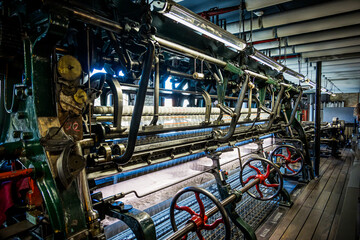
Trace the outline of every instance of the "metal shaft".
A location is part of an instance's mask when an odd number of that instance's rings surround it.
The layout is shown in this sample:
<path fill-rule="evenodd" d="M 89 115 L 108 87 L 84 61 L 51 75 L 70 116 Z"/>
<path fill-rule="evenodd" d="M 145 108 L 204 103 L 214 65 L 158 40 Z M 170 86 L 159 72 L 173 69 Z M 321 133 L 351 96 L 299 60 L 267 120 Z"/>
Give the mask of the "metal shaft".
<path fill-rule="evenodd" d="M 158 120 L 159 114 L 159 94 L 160 76 L 160 66 L 159 59 L 157 56 L 155 59 L 156 61 L 155 66 L 155 73 L 154 92 L 154 110 L 153 108 L 154 113 L 153 118 L 150 124 L 152 125 L 156 125 Z"/>
<path fill-rule="evenodd" d="M 123 28 L 120 24 L 114 21 L 108 19 L 102 16 L 93 13 L 92 11 L 91 13 L 86 10 L 74 7 L 69 5 L 70 4 L 64 5 L 58 2 L 61 2 L 59 1 L 45 1 L 47 5 L 59 10 L 60 13 L 64 13 L 75 19 L 94 25 L 113 32 L 120 32 L 124 29 Z"/>
<path fill-rule="evenodd" d="M 183 46 L 173 42 L 168 41 L 164 39 L 157 37 L 155 37 L 155 40 L 162 46 L 166 48 L 168 48 L 172 50 L 177 51 L 184 54 L 195 58 L 196 59 L 204 60 L 217 65 L 221 67 L 225 67 L 227 64 L 226 62 L 207 55 L 202 53 Z"/>

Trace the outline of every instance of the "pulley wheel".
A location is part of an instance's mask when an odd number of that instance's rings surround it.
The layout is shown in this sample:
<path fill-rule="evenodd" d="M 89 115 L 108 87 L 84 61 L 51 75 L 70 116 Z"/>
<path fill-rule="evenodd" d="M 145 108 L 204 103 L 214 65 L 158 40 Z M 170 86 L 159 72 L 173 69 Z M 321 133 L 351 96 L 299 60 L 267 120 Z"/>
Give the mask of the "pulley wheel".
<path fill-rule="evenodd" d="M 196 187 L 186 187 L 178 192 L 174 197 L 171 203 L 170 208 L 170 219 L 172 227 L 175 233 L 178 229 L 175 219 L 175 209 L 179 211 L 184 211 L 191 215 L 188 222 L 193 222 L 196 227 L 193 231 L 195 231 L 199 239 L 204 239 L 204 238 L 201 232 L 203 230 L 212 230 L 219 226 L 220 224 L 224 224 L 225 230 L 225 240 L 230 240 L 231 234 L 231 227 L 229 218 L 227 213 L 225 209 L 221 203 L 211 193 L 204 189 Z M 211 201 L 217 208 L 221 215 L 221 218 L 216 219 L 213 223 L 208 223 L 209 219 L 206 215 L 205 207 L 203 202 L 201 198 L 200 199 L 200 194 L 203 195 Z M 198 207 L 194 204 L 194 206 L 179 206 L 176 201 L 184 194 L 189 192 L 194 192 Z M 182 237 L 182 240 L 187 239 L 187 234 Z M 195 208 L 199 208 L 198 212 L 195 212 Z"/>
<path fill-rule="evenodd" d="M 295 147 L 291 145 L 282 145 L 277 147 L 271 152 L 269 156 L 269 160 L 274 163 L 280 167 L 280 170 L 283 176 L 293 176 L 298 175 L 301 171 L 303 167 L 304 163 L 304 157 L 301 151 Z"/>
<path fill-rule="evenodd" d="M 259 200 L 270 200 L 274 198 L 279 195 L 281 190 L 283 186 L 283 178 L 281 173 L 279 169 L 275 164 L 268 160 L 264 158 L 252 158 L 247 161 L 243 166 L 240 172 L 240 181 L 242 186 L 246 186 L 254 181 L 258 182 L 246 192 L 252 197 Z"/>

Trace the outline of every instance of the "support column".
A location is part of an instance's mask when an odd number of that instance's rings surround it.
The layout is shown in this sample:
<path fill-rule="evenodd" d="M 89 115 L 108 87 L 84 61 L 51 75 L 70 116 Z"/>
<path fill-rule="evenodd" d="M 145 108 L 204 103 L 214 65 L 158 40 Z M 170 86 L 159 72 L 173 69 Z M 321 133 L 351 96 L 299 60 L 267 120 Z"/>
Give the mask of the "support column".
<path fill-rule="evenodd" d="M 322 63 L 323 62 L 319 61 L 316 66 L 316 82 L 315 103 L 315 145 L 314 143 L 315 149 L 314 148 L 315 156 L 315 160 L 314 167 L 315 175 L 319 177 L 320 159 L 320 130 L 321 118 L 320 114 L 321 102 L 321 79 L 322 67 Z"/>

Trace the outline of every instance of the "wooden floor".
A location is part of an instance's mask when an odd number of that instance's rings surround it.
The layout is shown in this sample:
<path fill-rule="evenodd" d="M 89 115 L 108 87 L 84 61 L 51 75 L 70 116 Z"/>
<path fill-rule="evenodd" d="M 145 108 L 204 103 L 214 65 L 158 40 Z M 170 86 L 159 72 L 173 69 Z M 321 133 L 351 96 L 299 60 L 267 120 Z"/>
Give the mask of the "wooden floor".
<path fill-rule="evenodd" d="M 281 207 L 273 213 L 265 224 L 256 231 L 257 236 L 259 240 L 271 239 L 269 240 L 285 239 L 292 240 L 296 239 L 303 240 L 312 239 L 317 240 L 330 239 L 334 239 L 339 221 L 345 186 L 347 180 L 349 168 L 351 160 L 350 150 L 343 150 L 341 157 L 336 159 L 332 157 L 321 159 L 320 176 L 317 180 L 313 180 L 293 194 L 294 205 L 290 208 Z"/>

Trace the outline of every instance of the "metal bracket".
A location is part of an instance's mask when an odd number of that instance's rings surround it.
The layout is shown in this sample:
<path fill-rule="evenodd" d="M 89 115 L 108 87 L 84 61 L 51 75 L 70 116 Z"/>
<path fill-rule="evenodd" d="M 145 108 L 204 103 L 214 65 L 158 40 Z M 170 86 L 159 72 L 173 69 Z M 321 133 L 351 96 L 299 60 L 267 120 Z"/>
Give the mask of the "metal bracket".
<path fill-rule="evenodd" d="M 156 235 L 155 226 L 153 221 L 148 213 L 139 210 L 134 208 L 129 209 L 121 206 L 116 202 L 108 206 L 107 212 L 106 214 L 110 216 L 118 219 L 122 221 L 128 225 L 135 235 L 136 239 L 141 240 L 152 240 L 156 239 Z"/>

